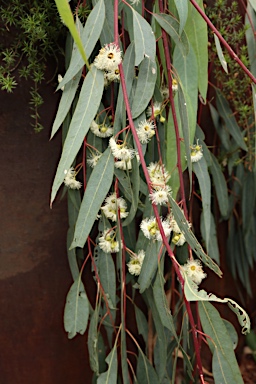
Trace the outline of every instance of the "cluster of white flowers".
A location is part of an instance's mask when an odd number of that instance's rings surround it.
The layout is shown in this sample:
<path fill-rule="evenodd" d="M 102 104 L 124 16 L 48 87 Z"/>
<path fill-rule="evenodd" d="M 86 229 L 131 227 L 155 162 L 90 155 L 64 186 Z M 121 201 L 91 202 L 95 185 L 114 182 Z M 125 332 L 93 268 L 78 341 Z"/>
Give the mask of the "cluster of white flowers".
<path fill-rule="evenodd" d="M 82 185 L 82 183 L 76 180 L 76 172 L 72 166 L 69 170 L 65 170 L 64 173 L 66 175 L 64 179 L 64 184 L 71 189 L 80 189 Z"/>
<path fill-rule="evenodd" d="M 120 72 L 118 68 L 118 67 L 110 71 L 105 71 L 104 74 L 104 86 L 107 87 L 110 83 L 114 81 L 115 82 L 119 82 L 120 80 Z"/>
<path fill-rule="evenodd" d="M 99 246 L 104 252 L 109 253 L 114 253 L 119 251 L 119 244 L 117 240 L 116 242 L 116 235 L 115 231 L 110 229 L 106 229 L 103 233 L 102 236 L 99 237 Z"/>
<path fill-rule="evenodd" d="M 117 197 L 115 193 L 113 193 L 106 198 L 104 203 L 105 203 L 101 208 L 106 217 L 113 221 L 117 221 L 118 209 L 120 210 L 120 218 L 125 218 L 128 216 L 129 212 L 126 211 L 127 207 L 126 201 L 121 197 Z"/>
<path fill-rule="evenodd" d="M 151 138 L 155 135 L 155 125 L 153 121 L 150 121 L 145 119 L 145 120 L 140 121 L 140 122 L 138 125 L 137 132 L 140 142 L 144 144 L 149 142 Z"/>
<path fill-rule="evenodd" d="M 94 61 L 94 63 L 95 67 L 103 71 L 104 71 L 104 83 L 106 87 L 110 82 L 115 81 L 119 81 L 120 79 L 120 74 L 118 66 L 121 63 L 122 59 L 121 52 L 119 48 L 116 44 L 112 43 L 110 43 L 101 48 L 98 55 L 96 57 Z"/>
<path fill-rule="evenodd" d="M 173 232 L 172 241 L 176 246 L 182 246 L 186 241 L 186 239 L 183 232 L 182 231 L 179 227 L 176 221 L 171 214 L 170 216 L 169 214 L 170 225 L 172 229 Z M 190 228 L 191 224 L 191 223 L 187 222 Z"/>
<path fill-rule="evenodd" d="M 144 235 L 149 239 L 153 240 L 162 241 L 162 239 L 160 231 L 155 217 L 150 217 L 152 218 L 147 218 L 142 220 L 140 227 Z M 165 235 L 167 238 L 169 236 L 172 230 L 167 220 L 162 220 L 161 218 L 161 221 Z"/>
<path fill-rule="evenodd" d="M 165 187 L 166 184 L 170 178 L 168 171 L 166 171 L 165 166 L 162 164 L 161 166 L 160 164 L 156 162 L 156 163 L 151 162 L 147 168 L 148 170 L 153 189 L 161 188 Z"/>
<path fill-rule="evenodd" d="M 90 155 L 91 156 L 87 158 L 87 162 L 90 167 L 94 168 L 98 162 L 100 158 L 103 155 L 101 154 L 97 154 L 93 153 Z"/>
<path fill-rule="evenodd" d="M 160 122 L 162 122 L 162 124 L 165 120 L 164 116 L 162 116 L 162 112 L 164 108 L 163 107 L 162 103 L 158 102 L 154 102 L 153 107 L 151 106 L 149 106 L 146 113 L 148 117 L 152 117 L 157 118 L 155 117 L 160 116 Z"/>
<path fill-rule="evenodd" d="M 98 124 L 93 120 L 90 126 L 91 131 L 97 136 L 101 138 L 104 138 L 109 137 L 113 135 L 113 128 L 108 126 L 109 125 L 103 124 Z"/>
<path fill-rule="evenodd" d="M 197 144 L 190 146 L 191 150 L 191 160 L 192 164 L 194 162 L 198 162 L 203 156 L 202 146 L 197 143 Z"/>
<path fill-rule="evenodd" d="M 169 174 L 166 170 L 164 166 L 165 165 L 161 165 L 158 163 L 150 163 L 148 167 L 147 167 L 149 174 L 151 182 L 152 189 L 152 193 L 150 193 L 149 197 L 154 204 L 158 204 L 160 205 L 165 204 L 167 203 L 172 191 L 170 187 L 166 184 L 170 178 Z"/>
<path fill-rule="evenodd" d="M 205 273 L 204 272 L 200 261 L 198 260 L 189 260 L 187 263 L 182 266 L 184 272 L 190 277 L 192 281 L 198 285 L 202 282 L 203 279 L 207 277 L 207 274 Z"/>
<path fill-rule="evenodd" d="M 113 136 L 109 141 L 109 145 L 111 149 L 111 151 L 113 155 L 117 160 L 115 163 L 115 167 L 121 169 L 125 170 L 129 170 L 132 169 L 132 165 L 131 161 L 133 157 L 137 155 L 136 151 L 133 149 L 128 148 L 124 143 L 120 144 L 117 144 Z"/>
<path fill-rule="evenodd" d="M 167 185 L 163 187 L 158 187 L 155 189 L 153 189 L 152 193 L 150 193 L 149 197 L 152 202 L 157 205 L 162 205 L 167 203 L 172 191 L 172 189 Z"/>
<path fill-rule="evenodd" d="M 144 250 L 141 250 L 137 253 L 139 254 L 132 254 L 130 258 L 130 260 L 127 264 L 128 270 L 130 274 L 137 276 L 140 274 L 145 254 Z"/>

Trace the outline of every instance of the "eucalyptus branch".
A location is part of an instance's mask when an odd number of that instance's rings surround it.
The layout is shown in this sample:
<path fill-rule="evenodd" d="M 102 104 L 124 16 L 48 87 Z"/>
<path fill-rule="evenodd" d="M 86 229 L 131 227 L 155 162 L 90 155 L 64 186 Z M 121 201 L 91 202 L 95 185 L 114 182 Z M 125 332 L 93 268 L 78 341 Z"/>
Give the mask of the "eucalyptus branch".
<path fill-rule="evenodd" d="M 249 77 L 256 85 L 256 79 L 253 75 L 243 63 L 236 54 L 231 47 L 222 36 L 220 33 L 207 16 L 204 12 L 196 2 L 195 0 L 190 0 L 191 3 L 199 13 L 213 32 L 214 32 L 219 39 L 230 55 L 238 64 L 242 69 Z"/>

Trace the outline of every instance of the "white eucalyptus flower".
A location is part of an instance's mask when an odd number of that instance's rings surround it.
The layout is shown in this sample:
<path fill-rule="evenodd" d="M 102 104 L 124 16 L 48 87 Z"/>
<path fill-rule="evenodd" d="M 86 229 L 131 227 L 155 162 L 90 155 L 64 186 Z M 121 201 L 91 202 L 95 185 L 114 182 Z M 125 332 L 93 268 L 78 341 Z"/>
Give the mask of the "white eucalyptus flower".
<path fill-rule="evenodd" d="M 160 115 L 161 115 L 162 109 L 162 103 L 158 102 L 154 102 L 153 107 L 153 111 L 151 106 L 148 107 L 147 112 L 147 116 L 149 117 L 154 116 L 155 118 Z"/>
<path fill-rule="evenodd" d="M 94 63 L 95 67 L 101 70 L 110 71 L 114 71 L 121 62 L 122 61 L 121 52 L 119 48 L 116 44 L 112 43 L 106 45 L 100 49 L 99 53 L 96 57 L 94 61 Z"/>
<path fill-rule="evenodd" d="M 112 82 L 119 82 L 120 80 L 120 72 L 118 68 L 119 67 L 117 67 L 110 71 L 105 71 L 104 76 L 104 85 L 107 86 Z"/>
<path fill-rule="evenodd" d="M 200 261 L 198 260 L 189 260 L 187 263 L 182 266 L 183 270 L 192 280 L 194 282 L 197 284 L 199 284 L 201 283 L 203 279 L 207 277 L 207 274 L 205 273 L 204 272 Z"/>
<path fill-rule="evenodd" d="M 121 160 L 125 160 L 126 162 L 130 160 L 136 155 L 136 151 L 133 149 L 128 148 L 124 143 L 122 144 L 117 144 L 113 136 L 109 141 L 109 145 L 111 149 L 113 156 L 117 159 Z"/>
<path fill-rule="evenodd" d="M 173 233 L 172 242 L 177 246 L 182 246 L 186 241 L 184 234 L 180 232 L 175 232 Z"/>
<path fill-rule="evenodd" d="M 64 183 L 68 188 L 73 189 L 80 189 L 82 185 L 82 183 L 76 180 L 76 173 L 73 167 L 72 166 L 69 170 L 65 170 L 64 172 L 66 176 L 65 175 L 64 182 Z"/>
<path fill-rule="evenodd" d="M 108 229 L 107 229 L 103 232 L 102 236 L 99 237 L 99 247 L 106 253 L 114 253 L 119 251 L 119 244 L 117 240 L 116 242 L 116 235 L 115 231 Z"/>
<path fill-rule="evenodd" d="M 149 239 L 153 240 L 162 241 L 162 239 L 160 231 L 158 225 L 156 221 L 156 218 L 152 217 L 151 218 L 147 218 L 142 220 L 140 227 L 144 235 Z M 171 234 L 171 229 L 167 221 L 163 220 L 161 220 L 165 235 L 167 237 Z"/>
<path fill-rule="evenodd" d="M 130 260 L 127 264 L 128 270 L 130 274 L 138 276 L 140 274 L 145 254 L 144 250 L 141 250 L 137 253 L 139 254 L 133 254 L 130 259 Z"/>
<path fill-rule="evenodd" d="M 126 161 L 124 160 L 118 160 L 114 163 L 116 168 L 124 170 L 131 170 L 132 168 L 132 164 L 131 160 Z"/>
<path fill-rule="evenodd" d="M 149 196 L 152 202 L 157 205 L 162 205 L 167 203 L 172 191 L 170 187 L 166 185 L 165 187 L 154 190 L 153 191 Z"/>
<path fill-rule="evenodd" d="M 120 211 L 120 218 L 125 218 L 128 216 L 129 212 L 126 211 L 127 207 L 126 201 L 121 197 L 117 198 L 115 193 L 113 193 L 105 199 L 105 205 L 101 207 L 102 210 L 106 217 L 113 221 L 117 221 L 118 208 Z"/>
<path fill-rule="evenodd" d="M 150 163 L 148 167 L 147 167 L 152 185 L 152 186 L 156 191 L 156 189 L 165 187 L 166 184 L 170 178 L 168 171 L 166 171 L 165 166 L 158 163 Z"/>
<path fill-rule="evenodd" d="M 90 157 L 87 158 L 87 162 L 90 167 L 94 168 L 98 162 L 101 156 L 102 156 L 101 154 L 97 155 L 95 154 L 91 154 Z"/>
<path fill-rule="evenodd" d="M 113 135 L 113 128 L 108 126 L 109 125 L 103 124 L 98 124 L 93 120 L 90 126 L 91 131 L 97 136 L 102 138 L 109 137 Z"/>
<path fill-rule="evenodd" d="M 140 121 L 140 122 L 138 125 L 137 132 L 140 142 L 144 144 L 149 142 L 151 138 L 155 135 L 155 125 L 153 121 L 150 121 L 145 119 L 145 120 Z"/>
<path fill-rule="evenodd" d="M 191 160 L 192 164 L 194 162 L 198 162 L 203 156 L 202 146 L 197 143 L 196 145 L 193 145 L 189 148 L 191 148 Z"/>

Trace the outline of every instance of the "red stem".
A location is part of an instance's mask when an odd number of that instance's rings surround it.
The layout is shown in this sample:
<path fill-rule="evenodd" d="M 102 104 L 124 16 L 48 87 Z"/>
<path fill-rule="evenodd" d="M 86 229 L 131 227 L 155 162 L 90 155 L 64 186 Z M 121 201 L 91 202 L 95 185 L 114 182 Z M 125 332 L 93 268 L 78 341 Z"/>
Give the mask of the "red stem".
<path fill-rule="evenodd" d="M 253 75 L 242 62 L 230 46 L 218 31 L 204 12 L 196 2 L 195 0 L 190 0 L 191 3 L 199 13 L 206 22 L 210 28 L 216 35 L 227 50 L 232 58 L 236 61 L 243 70 L 250 78 L 256 85 L 256 79 Z"/>

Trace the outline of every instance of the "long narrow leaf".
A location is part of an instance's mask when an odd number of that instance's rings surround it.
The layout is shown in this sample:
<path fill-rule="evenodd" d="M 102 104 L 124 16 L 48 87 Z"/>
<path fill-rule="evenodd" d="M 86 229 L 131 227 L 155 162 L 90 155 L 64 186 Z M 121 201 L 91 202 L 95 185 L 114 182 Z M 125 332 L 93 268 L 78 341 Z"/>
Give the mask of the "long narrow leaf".
<path fill-rule="evenodd" d="M 83 247 L 85 243 L 93 225 L 95 221 L 100 208 L 108 192 L 111 185 L 113 179 L 114 163 L 114 159 L 111 152 L 109 147 L 104 153 L 99 160 L 92 173 L 90 178 L 84 195 L 76 224 L 74 238 L 72 243 L 71 248 L 78 247 Z"/>
<path fill-rule="evenodd" d="M 97 112 L 102 96 L 104 84 L 104 79 L 102 71 L 97 70 L 94 68 L 87 74 L 82 87 L 79 98 L 69 129 L 64 145 L 62 154 L 55 177 L 52 189 L 51 198 L 51 205 L 54 200 L 58 190 L 64 179 L 65 173 L 71 166 L 83 142 L 85 136 L 89 129 L 91 123 Z"/>

